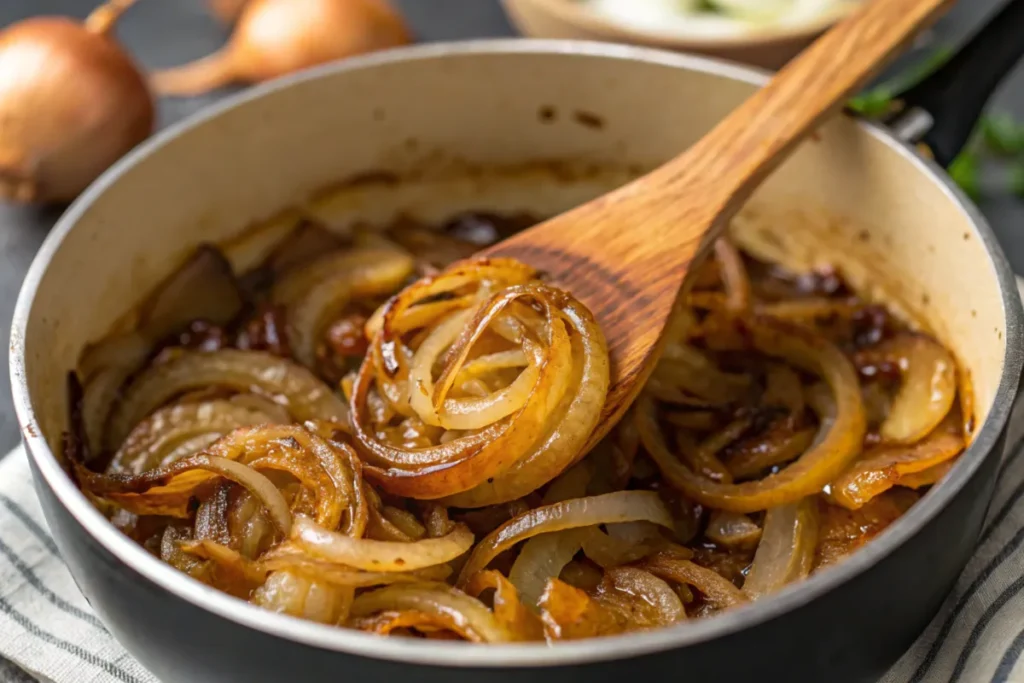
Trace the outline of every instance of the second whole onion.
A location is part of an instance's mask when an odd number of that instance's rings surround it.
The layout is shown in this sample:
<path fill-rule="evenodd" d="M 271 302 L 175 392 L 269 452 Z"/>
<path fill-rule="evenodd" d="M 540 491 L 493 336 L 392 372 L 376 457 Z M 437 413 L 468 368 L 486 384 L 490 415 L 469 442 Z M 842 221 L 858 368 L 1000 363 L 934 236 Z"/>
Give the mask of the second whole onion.
<path fill-rule="evenodd" d="M 232 3 L 215 4 L 212 9 L 222 17 L 229 17 L 234 10 L 239 9 L 234 31 L 226 46 L 216 53 L 191 63 L 155 73 L 152 78 L 153 88 L 162 95 L 193 96 L 236 82 L 252 83 L 264 81 L 319 64 L 359 54 L 403 45 L 411 41 L 410 31 L 400 13 L 386 0 L 251 0 L 239 8 Z"/>

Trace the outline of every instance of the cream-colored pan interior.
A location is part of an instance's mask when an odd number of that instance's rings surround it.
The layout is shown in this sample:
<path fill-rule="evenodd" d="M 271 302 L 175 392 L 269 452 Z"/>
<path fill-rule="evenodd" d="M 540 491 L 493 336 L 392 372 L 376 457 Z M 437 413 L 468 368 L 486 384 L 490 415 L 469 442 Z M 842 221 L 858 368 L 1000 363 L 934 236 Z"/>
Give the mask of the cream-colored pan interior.
<path fill-rule="evenodd" d="M 51 446 L 57 446 L 66 416 L 65 378 L 86 343 L 100 339 L 200 241 L 225 242 L 290 205 L 318 196 L 308 207 L 340 229 L 353 222 L 382 223 L 400 212 L 436 219 L 466 209 L 525 210 L 548 215 L 590 198 L 687 147 L 753 90 L 753 85 L 734 79 L 744 73 L 680 57 L 605 47 L 580 48 L 584 53 L 556 54 L 506 43 L 504 48 L 464 49 L 451 55 L 425 49 L 416 59 L 376 58 L 357 67 L 322 72 L 209 117 L 143 155 L 95 192 L 43 273 L 25 332 L 27 381 L 38 423 Z M 1005 320 L 994 266 L 967 216 L 946 189 L 929 179 L 915 162 L 849 120 L 837 120 L 824 127 L 760 191 L 734 226 L 741 240 L 793 267 L 834 262 L 855 284 L 909 312 L 949 345 L 972 377 L 979 425 L 993 401 L 1003 361 Z M 247 264 L 295 218 L 286 216 L 233 248 L 232 257 Z M 325 195 L 323 189 L 359 175 L 362 179 Z"/>

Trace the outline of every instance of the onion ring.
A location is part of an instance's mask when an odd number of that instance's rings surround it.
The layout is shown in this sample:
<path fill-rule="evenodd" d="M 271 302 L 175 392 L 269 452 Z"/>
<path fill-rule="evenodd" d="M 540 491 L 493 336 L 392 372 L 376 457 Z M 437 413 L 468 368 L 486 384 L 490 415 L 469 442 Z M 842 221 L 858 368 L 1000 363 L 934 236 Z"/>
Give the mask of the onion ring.
<path fill-rule="evenodd" d="M 838 348 L 806 329 L 755 316 L 744 324 L 751 343 L 758 350 L 769 355 L 782 357 L 801 368 L 820 374 L 834 393 L 837 415 L 823 438 L 798 460 L 779 472 L 757 481 L 729 484 L 713 482 L 695 473 L 671 454 L 659 430 L 653 400 L 647 395 L 638 399 L 634 414 L 642 442 L 666 479 L 675 487 L 702 504 L 730 511 L 748 513 L 794 502 L 815 493 L 841 473 L 859 452 L 866 429 L 864 409 L 856 374 L 850 362 Z"/>
<path fill-rule="evenodd" d="M 644 491 L 623 491 L 596 496 L 574 499 L 530 510 L 504 524 L 478 543 L 461 571 L 457 585 L 464 586 L 474 574 L 484 569 L 498 554 L 520 542 L 539 534 L 607 523 L 637 521 L 649 521 L 670 529 L 674 526 L 672 518 L 656 493 Z"/>

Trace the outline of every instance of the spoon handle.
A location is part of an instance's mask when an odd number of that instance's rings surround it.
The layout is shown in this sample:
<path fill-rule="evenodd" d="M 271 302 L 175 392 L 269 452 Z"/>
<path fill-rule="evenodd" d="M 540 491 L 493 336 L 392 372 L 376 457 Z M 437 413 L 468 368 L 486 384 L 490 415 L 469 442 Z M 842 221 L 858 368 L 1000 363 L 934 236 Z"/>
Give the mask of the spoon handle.
<path fill-rule="evenodd" d="M 679 218 L 692 226 L 712 227 L 729 219 L 767 175 L 783 161 L 790 150 L 807 135 L 828 115 L 845 104 L 848 98 L 866 84 L 890 59 L 923 29 L 935 21 L 952 2 L 948 0 L 871 0 L 795 58 L 768 84 L 731 113 L 689 150 L 659 169 L 645 180 L 661 183 L 661 195 L 700 197 L 701 201 L 685 202 L 694 213 Z"/>

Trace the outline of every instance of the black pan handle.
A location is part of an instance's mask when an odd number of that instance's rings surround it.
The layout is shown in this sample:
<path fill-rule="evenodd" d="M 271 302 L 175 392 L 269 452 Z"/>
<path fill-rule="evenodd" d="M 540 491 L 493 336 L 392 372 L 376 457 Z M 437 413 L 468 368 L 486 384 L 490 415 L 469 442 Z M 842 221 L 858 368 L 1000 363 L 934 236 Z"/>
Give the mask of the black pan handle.
<path fill-rule="evenodd" d="M 968 141 L 985 105 L 996 88 L 1024 55 L 1024 0 L 1009 0 L 953 57 L 926 78 L 899 96 L 906 106 L 890 124 L 903 139 L 927 143 L 938 163 L 947 167 Z"/>

